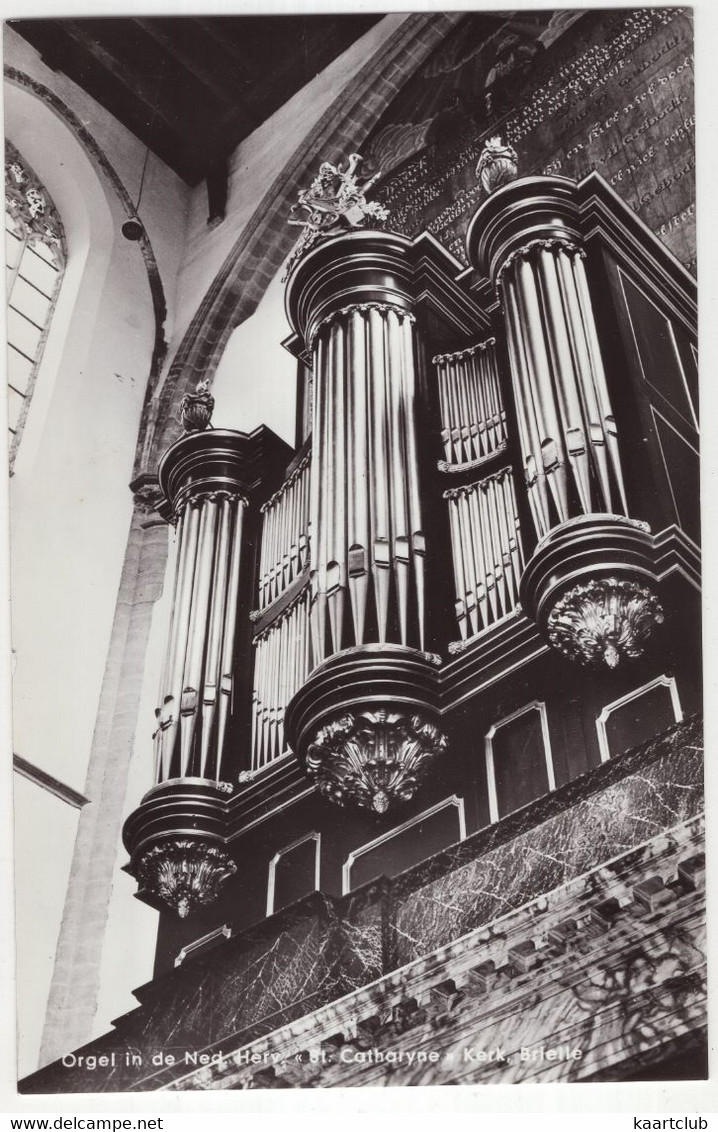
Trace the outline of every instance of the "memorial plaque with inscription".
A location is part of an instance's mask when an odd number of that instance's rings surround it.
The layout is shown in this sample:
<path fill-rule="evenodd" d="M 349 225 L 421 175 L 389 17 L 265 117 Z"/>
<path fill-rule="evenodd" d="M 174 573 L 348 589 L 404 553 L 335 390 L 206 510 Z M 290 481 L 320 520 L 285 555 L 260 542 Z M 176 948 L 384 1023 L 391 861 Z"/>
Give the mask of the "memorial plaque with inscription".
<path fill-rule="evenodd" d="M 695 271 L 696 258 L 694 166 L 693 35 L 689 9 L 608 10 L 544 15 L 546 27 L 519 25 L 515 16 L 461 62 L 459 44 L 466 45 L 467 28 L 462 24 L 410 82 L 371 135 L 366 148 L 371 160 L 386 171 L 374 195 L 391 210 L 391 227 L 412 236 L 426 227 L 463 262 L 466 224 L 484 196 L 474 168 L 486 138 L 498 134 L 518 151 L 520 175 L 551 174 L 579 179 L 596 169 L 689 270 Z M 412 121 L 431 108 L 433 117 Z"/>

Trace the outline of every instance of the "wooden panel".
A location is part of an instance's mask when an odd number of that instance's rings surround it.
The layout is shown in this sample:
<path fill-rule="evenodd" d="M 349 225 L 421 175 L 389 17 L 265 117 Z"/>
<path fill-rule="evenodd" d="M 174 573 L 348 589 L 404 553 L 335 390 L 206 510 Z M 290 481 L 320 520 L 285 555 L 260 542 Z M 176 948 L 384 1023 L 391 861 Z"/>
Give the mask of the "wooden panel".
<path fill-rule="evenodd" d="M 657 409 L 653 409 L 653 418 L 670 494 L 675 508 L 678 524 L 696 541 L 700 540 L 700 473 L 698 453 Z"/>
<path fill-rule="evenodd" d="M 270 863 L 267 915 L 272 914 L 306 896 L 318 887 L 318 871 L 320 848 L 319 834 L 310 834 L 309 836 L 281 850 Z"/>
<path fill-rule="evenodd" d="M 685 421 L 691 428 L 695 427 L 696 417 L 693 403 L 689 392 L 683 355 L 690 366 L 692 357 L 685 333 L 680 328 L 676 329 L 652 300 L 621 272 L 621 280 L 634 338 L 644 379 Z M 680 334 L 683 350 L 679 355 L 676 333 Z M 691 369 L 696 372 L 694 359 Z"/>
<path fill-rule="evenodd" d="M 525 805 L 549 791 L 554 785 L 544 704 L 535 703 L 493 726 L 487 737 L 487 753 L 489 788 L 493 794 L 492 819 L 496 820 Z"/>
<path fill-rule="evenodd" d="M 624 753 L 663 731 L 682 719 L 682 714 L 676 683 L 671 677 L 661 676 L 610 704 L 603 709 L 597 721 L 602 760 Z"/>
<path fill-rule="evenodd" d="M 356 850 L 351 854 L 344 866 L 344 891 L 348 891 L 383 875 L 392 876 L 420 862 L 465 837 L 463 800 L 453 797 L 442 802 Z"/>

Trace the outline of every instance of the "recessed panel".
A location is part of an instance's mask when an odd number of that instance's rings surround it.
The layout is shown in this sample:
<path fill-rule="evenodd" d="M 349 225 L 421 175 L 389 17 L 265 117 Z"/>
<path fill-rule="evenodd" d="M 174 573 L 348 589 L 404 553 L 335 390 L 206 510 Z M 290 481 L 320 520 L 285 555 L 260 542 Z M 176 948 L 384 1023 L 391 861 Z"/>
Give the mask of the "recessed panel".
<path fill-rule="evenodd" d="M 317 863 L 319 844 L 316 836 L 312 836 L 283 851 L 270 867 L 270 905 L 267 910 L 271 913 L 298 901 L 316 889 Z M 272 871 L 273 873 L 273 895 L 272 892 Z"/>
<path fill-rule="evenodd" d="M 624 294 L 644 378 L 688 423 L 695 424 L 695 407 L 690 398 L 682 356 L 679 352 L 676 337 L 671 323 L 651 300 L 621 272 Z"/>
<path fill-rule="evenodd" d="M 660 683 L 646 688 L 633 698 L 611 710 L 605 723 L 606 752 L 611 756 L 619 755 L 643 743 L 655 735 L 676 723 L 676 713 L 669 683 Z"/>
<path fill-rule="evenodd" d="M 498 815 L 501 817 L 525 805 L 544 794 L 550 789 L 547 762 L 547 753 L 540 709 L 536 707 L 525 712 L 499 727 L 491 739 Z"/>
<path fill-rule="evenodd" d="M 355 888 L 382 875 L 392 876 L 422 861 L 463 838 L 463 804 L 460 799 L 452 798 L 392 831 L 385 837 L 356 850 L 345 869 L 345 888 Z"/>

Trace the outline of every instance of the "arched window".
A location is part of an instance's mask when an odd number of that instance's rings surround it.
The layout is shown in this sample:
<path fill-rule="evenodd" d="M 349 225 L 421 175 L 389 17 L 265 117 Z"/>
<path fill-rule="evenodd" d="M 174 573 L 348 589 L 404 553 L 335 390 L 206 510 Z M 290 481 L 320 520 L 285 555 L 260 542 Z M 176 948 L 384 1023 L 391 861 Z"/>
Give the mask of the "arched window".
<path fill-rule="evenodd" d="M 62 223 L 49 195 L 32 170 L 11 144 L 6 143 L 5 172 L 6 194 L 6 224 L 8 375 L 8 410 L 10 463 L 11 467 L 29 407 L 66 261 L 66 246 Z"/>

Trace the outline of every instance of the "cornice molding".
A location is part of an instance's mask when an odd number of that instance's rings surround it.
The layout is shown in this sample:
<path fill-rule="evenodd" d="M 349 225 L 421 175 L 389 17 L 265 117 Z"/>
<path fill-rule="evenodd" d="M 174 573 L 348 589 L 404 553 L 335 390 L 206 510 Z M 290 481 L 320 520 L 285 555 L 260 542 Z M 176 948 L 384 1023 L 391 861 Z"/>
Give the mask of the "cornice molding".
<path fill-rule="evenodd" d="M 398 1058 L 393 1083 L 414 1084 L 562 1079 L 588 1079 L 611 1064 L 649 1052 L 660 1058 L 662 1044 L 670 1039 L 672 1018 L 683 1032 L 689 1017 L 698 1031 L 705 1023 L 705 955 L 703 945 L 704 892 L 702 863 L 703 818 L 690 820 L 514 911 L 452 943 L 255 1040 L 229 1049 L 224 1041 L 221 1060 L 166 1083 L 168 1089 L 242 1088 L 313 1085 L 385 1083 L 386 1062 L 353 1055 L 368 1050 L 432 1049 L 441 1052 L 441 1061 L 424 1061 L 419 1075 Z M 580 1049 L 580 1056 L 558 1058 L 551 1064 L 538 1057 L 526 1066 L 514 1046 Z M 483 1051 L 501 1044 L 506 1057 L 487 1060 L 477 1073 L 474 1061 L 453 1054 L 475 1044 L 479 1033 Z M 649 1030 L 654 1040 L 641 1042 L 635 1028 L 644 1014 L 651 1019 L 659 1002 L 663 1013 L 663 1028 Z M 612 1047 L 590 1041 L 598 1026 L 618 1036 Z M 631 981 L 636 956 L 647 956 L 634 985 Z M 325 1052 L 318 1061 L 301 1054 L 310 1049 Z M 683 929 L 676 935 L 674 922 L 679 907 Z M 680 1001 L 691 1002 L 689 1015 L 677 1008 Z M 269 1054 L 252 1062 L 246 1053 Z M 659 956 L 661 967 L 652 967 L 650 956 Z M 559 1009 L 535 1009 L 553 1001 Z M 633 1032 L 625 1027 L 629 1018 L 635 1019 Z M 512 1020 L 521 1020 L 521 1033 L 517 1033 Z"/>
<path fill-rule="evenodd" d="M 675 313 L 694 336 L 697 332 L 697 280 L 638 216 L 615 192 L 599 173 L 594 171 L 576 185 L 576 195 L 584 241 L 589 251 L 601 247 L 610 253 L 624 267 L 636 274 L 666 299 Z"/>
<path fill-rule="evenodd" d="M 296 293 L 306 288 L 302 280 L 311 275 L 331 271 L 332 285 L 337 286 L 337 265 L 346 273 L 353 258 L 365 273 L 370 266 L 376 275 L 379 289 L 374 293 L 367 282 L 363 282 L 367 302 L 388 301 L 389 291 L 385 290 L 385 267 L 397 272 L 397 284 L 392 284 L 391 289 L 408 313 L 413 309 L 429 309 L 458 337 L 484 335 L 491 331 L 491 324 L 482 304 L 476 301 L 466 284 L 467 277 L 458 260 L 426 230 L 412 240 L 390 231 L 382 232 L 365 229 L 343 236 L 336 236 L 319 245 L 296 265 L 289 282 L 287 293 L 287 313 L 295 332 L 282 343 L 297 358 L 309 365 L 310 355 L 302 329 L 306 322 L 309 347 L 324 321 L 340 313 L 345 292 L 341 290 L 332 300 L 332 312 L 318 320 L 309 319 L 303 310 L 306 300 Z M 325 261 L 332 266 L 323 268 Z"/>
<path fill-rule="evenodd" d="M 248 433 L 225 429 L 214 429 L 186 434 L 167 449 L 159 462 L 158 481 L 164 499 L 158 511 L 169 522 L 189 501 L 212 494 L 232 495 L 247 504 L 247 498 L 274 489 L 278 478 L 277 469 L 286 464 L 292 452 L 288 445 L 263 425 Z"/>

